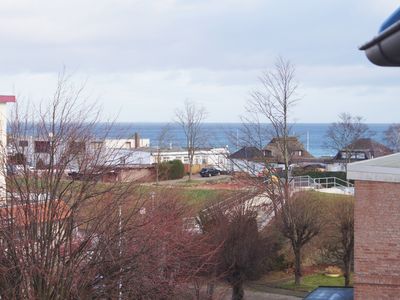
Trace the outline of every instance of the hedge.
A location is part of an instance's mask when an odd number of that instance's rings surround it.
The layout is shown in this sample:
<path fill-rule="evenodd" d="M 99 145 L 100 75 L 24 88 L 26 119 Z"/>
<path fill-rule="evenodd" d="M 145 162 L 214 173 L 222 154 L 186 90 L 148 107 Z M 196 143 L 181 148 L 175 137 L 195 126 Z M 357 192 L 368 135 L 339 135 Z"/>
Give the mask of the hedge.
<path fill-rule="evenodd" d="M 184 167 L 183 163 L 179 160 L 172 160 L 174 161 L 170 161 L 161 163 L 159 168 L 160 174 L 160 178 L 163 180 L 181 179 L 184 175 Z"/>

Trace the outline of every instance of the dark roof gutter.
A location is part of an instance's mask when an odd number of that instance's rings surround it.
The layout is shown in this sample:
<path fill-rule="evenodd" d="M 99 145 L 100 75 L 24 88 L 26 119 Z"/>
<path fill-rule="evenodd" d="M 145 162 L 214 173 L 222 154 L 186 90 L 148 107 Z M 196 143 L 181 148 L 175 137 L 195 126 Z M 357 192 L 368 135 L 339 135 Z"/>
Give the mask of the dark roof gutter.
<path fill-rule="evenodd" d="M 400 21 L 398 21 L 370 41 L 360 47 L 359 49 L 365 51 L 367 58 L 373 63 L 380 66 L 400 66 Z"/>

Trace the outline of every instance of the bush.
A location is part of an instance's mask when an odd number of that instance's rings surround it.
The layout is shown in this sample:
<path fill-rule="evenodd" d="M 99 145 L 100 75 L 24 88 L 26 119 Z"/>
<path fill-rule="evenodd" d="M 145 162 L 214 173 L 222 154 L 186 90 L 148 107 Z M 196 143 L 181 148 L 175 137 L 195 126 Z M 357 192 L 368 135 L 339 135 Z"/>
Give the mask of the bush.
<path fill-rule="evenodd" d="M 170 165 L 169 170 L 169 179 L 179 179 L 183 177 L 184 175 L 184 166 L 181 160 L 174 160 L 169 162 Z"/>
<path fill-rule="evenodd" d="M 172 160 L 174 161 L 163 162 L 160 164 L 159 169 L 160 179 L 163 180 L 181 179 L 184 175 L 184 167 L 183 163 L 179 160 Z"/>

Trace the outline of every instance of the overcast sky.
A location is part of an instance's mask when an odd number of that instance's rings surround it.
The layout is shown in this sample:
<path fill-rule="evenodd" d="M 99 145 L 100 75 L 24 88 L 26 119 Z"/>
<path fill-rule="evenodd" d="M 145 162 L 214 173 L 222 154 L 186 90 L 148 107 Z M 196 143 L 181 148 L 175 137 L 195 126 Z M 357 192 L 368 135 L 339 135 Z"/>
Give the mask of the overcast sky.
<path fill-rule="evenodd" d="M 302 99 L 292 113 L 297 122 L 333 122 L 339 113 L 344 111 L 363 116 L 369 122 L 400 122 L 400 68 L 383 68 L 372 65 L 357 48 L 375 35 L 384 19 L 400 5 L 396 0 L 307 0 L 303 1 L 283 0 L 140 0 L 70 0 L 66 1 L 48 0 L 33 1 L 0 0 L 0 94 L 16 93 L 20 101 L 40 102 L 48 99 L 55 87 L 57 75 L 65 65 L 69 72 L 73 72 L 75 81 L 87 81 L 86 93 L 103 107 L 103 111 L 110 117 L 118 115 L 118 121 L 137 122 L 171 121 L 175 108 L 180 107 L 185 99 L 190 99 L 205 106 L 209 113 L 208 122 L 237 122 L 250 91 L 258 85 L 258 77 L 263 70 L 270 68 L 278 55 L 290 59 L 296 66 Z"/>

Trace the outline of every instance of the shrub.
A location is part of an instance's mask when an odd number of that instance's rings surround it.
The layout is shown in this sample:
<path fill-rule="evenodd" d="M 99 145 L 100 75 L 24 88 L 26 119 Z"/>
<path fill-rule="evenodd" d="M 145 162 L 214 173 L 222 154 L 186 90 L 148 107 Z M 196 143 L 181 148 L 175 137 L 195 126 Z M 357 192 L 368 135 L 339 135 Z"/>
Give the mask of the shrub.
<path fill-rule="evenodd" d="M 160 179 L 163 180 L 179 179 L 183 177 L 184 175 L 184 167 L 183 163 L 179 160 L 172 160 L 174 161 L 163 162 L 160 164 L 159 169 Z"/>
<path fill-rule="evenodd" d="M 341 274 L 342 272 L 340 268 L 335 266 L 327 266 L 329 267 L 325 268 L 325 273 L 328 274 Z"/>
<path fill-rule="evenodd" d="M 169 162 L 169 179 L 179 179 L 183 177 L 184 175 L 184 166 L 181 160 L 174 160 Z"/>
<path fill-rule="evenodd" d="M 168 162 L 162 162 L 159 166 L 159 176 L 160 180 L 168 180 L 169 172 L 169 166 Z"/>

